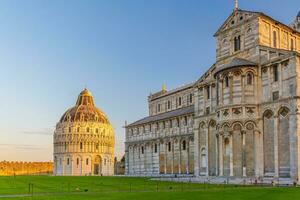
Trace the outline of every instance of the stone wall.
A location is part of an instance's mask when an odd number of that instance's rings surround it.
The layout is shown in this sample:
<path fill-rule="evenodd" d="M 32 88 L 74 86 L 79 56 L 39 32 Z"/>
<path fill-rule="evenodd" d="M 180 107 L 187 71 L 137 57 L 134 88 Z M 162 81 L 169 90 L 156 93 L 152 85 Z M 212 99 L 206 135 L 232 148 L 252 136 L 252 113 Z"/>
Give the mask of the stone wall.
<path fill-rule="evenodd" d="M 3 176 L 22 175 L 33 175 L 52 174 L 53 172 L 53 163 L 51 162 L 11 162 L 3 161 L 1 162 L 0 163 L 0 175 Z"/>

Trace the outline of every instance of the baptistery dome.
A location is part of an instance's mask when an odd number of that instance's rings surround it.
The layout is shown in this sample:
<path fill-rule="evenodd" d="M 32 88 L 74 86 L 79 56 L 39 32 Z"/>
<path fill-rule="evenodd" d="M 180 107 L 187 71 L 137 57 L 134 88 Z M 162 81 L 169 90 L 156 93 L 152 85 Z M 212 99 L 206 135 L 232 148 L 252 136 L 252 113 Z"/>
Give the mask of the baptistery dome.
<path fill-rule="evenodd" d="M 56 126 L 56 129 L 54 135 L 54 175 L 113 175 L 114 170 L 114 148 L 115 140 L 114 131 L 105 113 L 96 107 L 92 93 L 88 89 L 84 89 L 79 95 L 75 106 L 67 110 L 62 116 Z"/>

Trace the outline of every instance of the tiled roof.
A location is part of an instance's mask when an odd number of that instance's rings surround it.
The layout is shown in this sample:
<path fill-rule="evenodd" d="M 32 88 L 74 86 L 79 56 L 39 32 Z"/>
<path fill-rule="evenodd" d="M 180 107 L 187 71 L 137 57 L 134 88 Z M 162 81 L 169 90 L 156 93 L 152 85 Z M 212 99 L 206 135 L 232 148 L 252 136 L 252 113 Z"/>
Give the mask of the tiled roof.
<path fill-rule="evenodd" d="M 257 64 L 251 61 L 245 59 L 239 58 L 234 58 L 230 63 L 226 64 L 218 69 L 216 70 L 215 74 L 216 74 L 221 71 L 232 68 L 242 66 L 257 66 Z"/>
<path fill-rule="evenodd" d="M 192 87 L 195 83 L 196 82 L 191 82 L 191 83 L 181 86 L 178 87 L 174 89 L 172 89 L 166 92 L 162 93 L 160 92 L 162 91 L 153 94 L 151 95 L 150 96 L 151 100 L 156 100 L 154 99 L 160 98 L 165 96 L 170 95 L 175 93 L 186 89 Z"/>
<path fill-rule="evenodd" d="M 152 116 L 149 116 L 135 122 L 128 125 L 127 127 L 139 125 L 148 123 L 156 121 L 163 120 L 165 119 L 174 117 L 188 114 L 193 113 L 194 113 L 194 106 L 188 106 L 190 107 L 186 107 L 178 109 L 164 113 Z"/>

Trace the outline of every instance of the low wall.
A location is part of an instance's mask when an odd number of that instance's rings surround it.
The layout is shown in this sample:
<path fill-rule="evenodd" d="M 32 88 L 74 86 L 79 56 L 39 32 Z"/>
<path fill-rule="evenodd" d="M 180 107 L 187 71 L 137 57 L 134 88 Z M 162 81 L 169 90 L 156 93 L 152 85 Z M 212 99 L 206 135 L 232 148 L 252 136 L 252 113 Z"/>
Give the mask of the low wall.
<path fill-rule="evenodd" d="M 51 162 L 11 162 L 3 161 L 1 162 L 0 163 L 0 176 L 4 176 L 23 175 L 37 175 L 52 174 L 53 172 L 53 163 Z"/>

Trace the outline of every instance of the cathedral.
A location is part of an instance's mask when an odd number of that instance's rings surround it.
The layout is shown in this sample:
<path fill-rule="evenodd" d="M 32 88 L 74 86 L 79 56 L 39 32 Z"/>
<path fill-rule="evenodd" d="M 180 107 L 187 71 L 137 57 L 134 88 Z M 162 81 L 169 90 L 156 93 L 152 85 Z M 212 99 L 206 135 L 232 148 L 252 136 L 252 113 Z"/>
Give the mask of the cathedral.
<path fill-rule="evenodd" d="M 165 86 L 159 91 L 148 96 L 149 109 L 149 116 L 132 123 L 126 125 L 125 158 L 126 175 L 157 176 L 182 176 L 207 177 L 281 178 L 299 182 L 300 174 L 300 43 L 300 11 L 294 22 L 289 25 L 280 22 L 264 13 L 239 9 L 236 1 L 235 9 L 216 32 L 214 36 L 216 40 L 216 61 L 197 81 L 168 91 Z"/>
<path fill-rule="evenodd" d="M 75 106 L 67 110 L 63 115 L 57 124 L 54 136 L 54 175 L 67 176 L 85 176 L 89 175 L 100 176 L 109 176 L 114 174 L 114 153 L 115 137 L 113 128 L 104 112 L 96 107 L 92 93 L 85 88 L 79 95 Z"/>

